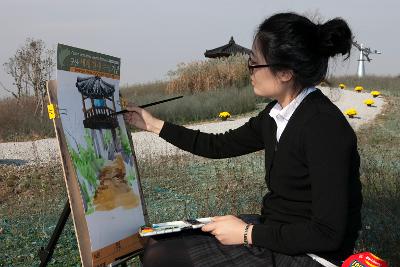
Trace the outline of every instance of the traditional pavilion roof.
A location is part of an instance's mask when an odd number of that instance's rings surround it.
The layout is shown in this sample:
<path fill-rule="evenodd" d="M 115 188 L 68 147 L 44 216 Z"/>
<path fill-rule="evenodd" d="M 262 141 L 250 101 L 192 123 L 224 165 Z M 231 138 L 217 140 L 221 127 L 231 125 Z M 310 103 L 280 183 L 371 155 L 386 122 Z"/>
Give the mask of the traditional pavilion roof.
<path fill-rule="evenodd" d="M 240 45 L 236 44 L 232 36 L 228 44 L 218 47 L 214 49 L 208 50 L 204 53 L 205 57 L 212 58 L 223 57 L 227 57 L 231 55 L 239 53 L 246 54 L 250 55 L 251 50 Z"/>
<path fill-rule="evenodd" d="M 94 98 L 99 98 L 110 97 L 114 94 L 115 90 L 114 85 L 112 85 L 104 81 L 98 76 L 93 76 L 91 77 L 84 78 L 80 77 L 77 77 L 77 79 L 76 86 L 81 94 L 87 97 Z"/>

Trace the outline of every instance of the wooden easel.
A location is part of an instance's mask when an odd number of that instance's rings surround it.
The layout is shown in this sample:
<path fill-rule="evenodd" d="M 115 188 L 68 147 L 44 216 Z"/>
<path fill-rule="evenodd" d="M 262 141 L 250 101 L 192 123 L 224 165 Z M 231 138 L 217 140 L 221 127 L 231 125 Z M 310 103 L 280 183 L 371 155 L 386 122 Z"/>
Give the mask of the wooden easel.
<path fill-rule="evenodd" d="M 64 157 L 62 151 L 67 152 L 67 147 L 60 117 L 60 113 L 57 107 L 57 82 L 53 80 L 47 82 L 47 90 L 49 98 L 49 116 L 53 121 L 57 138 L 59 142 L 65 181 L 67 186 L 68 199 L 61 214 L 55 229 L 45 249 L 43 246 L 39 251 L 40 266 L 47 266 L 53 254 L 55 247 L 70 214 L 72 213 L 74 224 L 81 260 L 83 266 L 106 266 L 108 261 L 108 266 L 126 266 L 125 262 L 134 257 L 139 255 L 141 261 L 147 238 L 140 237 L 138 233 L 92 253 L 88 231 L 79 231 L 76 229 L 87 229 L 87 225 L 84 212 L 82 208 L 83 204 L 80 195 L 79 186 L 73 164 L 69 157 Z M 146 208 L 139 175 L 137 176 L 141 201 L 145 223 L 148 224 L 148 217 Z M 128 138 L 131 147 L 132 153 L 134 153 L 132 140 L 129 133 Z M 137 168 L 136 156 L 135 160 L 134 164 Z"/>
<path fill-rule="evenodd" d="M 40 260 L 40 267 L 46 267 L 49 262 L 54 252 L 55 247 L 62 232 L 71 212 L 69 201 L 67 200 L 64 207 L 59 219 L 46 248 L 42 247 L 40 249 L 38 252 Z M 120 259 L 119 259 L 109 266 L 119 266 L 123 267 L 126 266 L 126 261 L 134 257 L 139 256 L 140 262 L 142 262 L 143 254 L 143 250 L 126 255 Z"/>

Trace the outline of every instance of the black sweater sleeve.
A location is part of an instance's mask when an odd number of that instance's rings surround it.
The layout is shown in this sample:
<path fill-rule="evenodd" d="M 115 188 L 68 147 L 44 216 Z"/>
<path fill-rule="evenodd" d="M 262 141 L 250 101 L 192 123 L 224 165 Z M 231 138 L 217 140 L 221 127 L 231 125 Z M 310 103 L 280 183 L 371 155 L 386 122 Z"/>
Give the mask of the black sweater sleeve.
<path fill-rule="evenodd" d="M 316 114 L 303 128 L 303 150 L 308 167 L 311 183 L 312 201 L 311 206 L 312 216 L 310 221 L 288 224 L 278 224 L 270 226 L 266 223 L 253 226 L 252 235 L 253 244 L 269 248 L 275 251 L 292 255 L 300 253 L 308 253 L 322 251 L 334 251 L 339 249 L 345 234 L 348 213 L 349 186 L 352 151 L 358 142 L 354 132 L 345 119 L 340 117 L 336 114 L 324 113 Z"/>
<path fill-rule="evenodd" d="M 159 134 L 159 136 L 168 142 L 184 150 L 203 157 L 219 159 L 237 156 L 246 154 L 260 150 L 264 148 L 264 143 L 262 133 L 262 124 L 265 123 L 265 109 L 256 116 L 251 118 L 243 125 L 235 129 L 232 129 L 223 133 L 213 134 L 215 133 L 205 133 L 198 130 L 191 129 L 165 121 L 163 126 Z"/>

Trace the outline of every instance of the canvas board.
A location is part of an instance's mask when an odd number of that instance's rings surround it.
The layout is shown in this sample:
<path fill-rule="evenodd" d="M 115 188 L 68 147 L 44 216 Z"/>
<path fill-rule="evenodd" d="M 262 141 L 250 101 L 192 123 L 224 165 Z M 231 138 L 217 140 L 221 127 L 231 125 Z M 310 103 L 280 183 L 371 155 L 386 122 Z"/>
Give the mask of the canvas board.
<path fill-rule="evenodd" d="M 56 105 L 59 116 L 54 119 L 54 123 L 59 143 L 68 195 L 83 266 L 104 266 L 125 255 L 143 249 L 144 239 L 138 235 L 139 228 L 147 223 L 147 216 L 134 149 L 131 138 L 128 134 L 122 115 L 116 116 L 112 113 L 122 110 L 119 90 L 120 68 L 121 62 L 119 58 L 70 46 L 59 44 L 57 48 L 57 81 L 49 81 L 48 86 L 49 102 Z"/>

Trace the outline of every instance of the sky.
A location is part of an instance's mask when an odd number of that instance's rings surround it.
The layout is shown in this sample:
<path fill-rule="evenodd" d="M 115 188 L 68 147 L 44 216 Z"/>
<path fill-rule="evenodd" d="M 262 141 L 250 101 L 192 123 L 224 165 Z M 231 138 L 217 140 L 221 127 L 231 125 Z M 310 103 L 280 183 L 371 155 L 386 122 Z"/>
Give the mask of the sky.
<path fill-rule="evenodd" d="M 398 61 L 400 54 L 398 47 L 400 37 L 397 27 L 400 23 L 400 1 L 391 0 L 371 1 L 342 0 L 328 1 L 315 0 L 303 1 L 282 0 L 278 1 L 254 0 L 245 1 L 211 0 L 196 1 L 192 0 L 156 0 L 136 1 L 120 0 L 116 1 L 94 0 L 79 1 L 75 0 L 64 1 L 44 0 L 0 0 L 0 31 L 1 35 L 0 56 L 0 80 L 8 89 L 13 89 L 13 80 L 5 71 L 3 65 L 29 37 L 43 40 L 49 48 L 56 48 L 57 42 L 114 56 L 121 58 L 121 85 L 149 82 L 168 79 L 168 70 L 175 70 L 178 63 L 205 60 L 204 51 L 226 44 L 232 35 L 238 44 L 250 48 L 256 28 L 264 19 L 278 12 L 318 13 L 323 22 L 336 17 L 345 19 L 359 43 L 363 43 L 368 47 L 382 51 L 381 55 L 371 55 L 372 61 L 365 64 L 366 74 L 387 75 L 399 75 Z M 344 62 L 339 58 L 331 59 L 329 73 L 333 75 L 356 74 L 359 54 L 357 49 L 353 47 L 350 59 Z M 11 95 L 0 88 L 0 98 Z"/>

